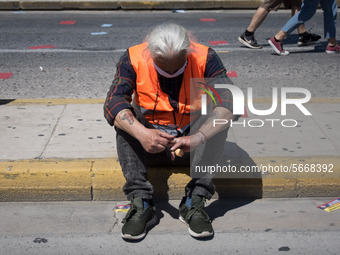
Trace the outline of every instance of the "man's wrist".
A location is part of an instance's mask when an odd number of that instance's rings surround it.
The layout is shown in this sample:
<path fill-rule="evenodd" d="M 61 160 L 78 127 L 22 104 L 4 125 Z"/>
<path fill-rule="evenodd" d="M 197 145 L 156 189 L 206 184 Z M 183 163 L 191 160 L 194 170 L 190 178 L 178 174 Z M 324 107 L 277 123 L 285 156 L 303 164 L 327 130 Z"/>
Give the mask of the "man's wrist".
<path fill-rule="evenodd" d="M 207 139 L 206 135 L 201 131 L 198 130 L 195 134 L 197 136 L 198 136 L 201 142 L 201 143 L 205 143 Z"/>

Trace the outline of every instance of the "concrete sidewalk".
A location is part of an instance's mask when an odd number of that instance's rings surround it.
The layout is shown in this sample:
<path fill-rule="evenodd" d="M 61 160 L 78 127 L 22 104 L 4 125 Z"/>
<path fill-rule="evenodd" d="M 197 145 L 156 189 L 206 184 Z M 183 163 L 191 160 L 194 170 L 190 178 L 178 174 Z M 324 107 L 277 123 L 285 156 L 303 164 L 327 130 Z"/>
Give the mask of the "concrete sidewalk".
<path fill-rule="evenodd" d="M 181 254 L 285 254 L 284 250 L 290 254 L 338 254 L 340 246 L 339 241 L 340 228 L 339 223 L 340 210 L 329 212 L 321 210 L 317 206 L 328 202 L 334 198 L 298 198 L 300 199 L 218 200 L 209 201 L 206 210 L 210 217 L 215 231 L 214 237 L 209 240 L 199 241 L 189 236 L 187 226 L 178 220 L 178 200 L 164 201 L 156 201 L 156 207 L 159 223 L 149 231 L 148 235 L 142 241 L 133 243 L 123 241 L 120 235 L 124 213 L 115 211 L 115 205 L 125 205 L 127 201 L 108 202 L 98 201 L 85 202 L 1 203 L 0 212 L 0 249 L 5 255 L 28 254 L 78 254 Z"/>
<path fill-rule="evenodd" d="M 0 183 L 0 201 L 44 201 L 67 200 L 121 200 L 126 199 L 121 189 L 125 181 L 117 157 L 114 128 L 109 126 L 103 116 L 103 99 L 21 99 L 21 100 L 0 100 Z M 269 117 L 281 121 L 267 122 L 265 117 L 248 115 L 241 119 L 230 129 L 222 164 L 250 170 L 255 168 L 264 170 L 266 166 L 269 171 L 262 173 L 249 172 L 236 175 L 231 174 L 215 181 L 217 190 L 216 197 L 222 198 L 239 197 L 257 198 L 268 197 L 287 197 L 338 196 L 340 192 L 340 135 L 339 131 L 340 99 L 313 99 L 306 106 L 313 116 L 304 116 L 296 107 L 288 108 L 286 119 L 295 119 L 299 124 L 293 128 L 286 128 L 281 125 L 293 125 L 288 121 L 282 122 L 282 116 L 278 113 Z M 180 199 L 184 193 L 184 188 L 190 177 L 187 168 L 175 168 L 173 169 L 151 169 L 149 175 L 150 181 L 154 184 L 156 199 Z M 266 109 L 270 108 L 269 100 L 259 99 L 254 102 L 258 108 Z M 261 119 L 264 123 L 262 128 L 250 127 L 261 124 Z"/>

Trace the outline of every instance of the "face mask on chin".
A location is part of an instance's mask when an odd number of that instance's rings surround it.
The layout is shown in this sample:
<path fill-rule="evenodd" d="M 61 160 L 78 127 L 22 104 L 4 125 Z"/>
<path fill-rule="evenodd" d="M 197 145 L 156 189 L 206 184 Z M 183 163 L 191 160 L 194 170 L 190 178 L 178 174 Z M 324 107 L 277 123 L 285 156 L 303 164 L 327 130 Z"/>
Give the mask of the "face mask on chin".
<path fill-rule="evenodd" d="M 160 68 L 154 63 L 154 66 L 158 73 L 162 76 L 166 78 L 174 78 L 182 74 L 184 71 L 187 65 L 187 59 L 185 63 L 176 73 L 172 74 L 168 74 L 168 73 L 164 71 Z"/>

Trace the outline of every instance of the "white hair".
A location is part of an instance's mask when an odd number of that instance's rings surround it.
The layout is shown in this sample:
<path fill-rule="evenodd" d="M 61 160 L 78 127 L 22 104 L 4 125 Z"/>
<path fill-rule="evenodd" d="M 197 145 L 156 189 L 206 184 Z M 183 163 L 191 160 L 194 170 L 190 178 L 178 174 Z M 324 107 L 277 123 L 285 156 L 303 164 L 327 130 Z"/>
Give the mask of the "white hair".
<path fill-rule="evenodd" d="M 178 56 L 182 54 L 188 54 L 190 49 L 191 41 L 193 37 L 190 32 L 189 32 L 183 27 L 179 25 L 171 23 L 164 23 L 166 24 L 161 24 L 152 29 L 150 33 L 147 36 L 145 40 L 148 44 L 148 48 L 150 52 L 150 54 L 153 59 L 157 59 L 159 57 L 163 58 L 168 59 Z"/>

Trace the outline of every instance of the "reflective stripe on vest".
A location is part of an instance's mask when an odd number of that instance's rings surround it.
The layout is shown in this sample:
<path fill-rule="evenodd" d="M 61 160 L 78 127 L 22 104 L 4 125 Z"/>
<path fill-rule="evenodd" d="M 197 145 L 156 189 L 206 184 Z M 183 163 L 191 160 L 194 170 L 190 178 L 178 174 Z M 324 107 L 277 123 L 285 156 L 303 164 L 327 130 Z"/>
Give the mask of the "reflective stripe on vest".
<path fill-rule="evenodd" d="M 167 94 L 162 91 L 159 86 L 157 72 L 153 65 L 153 61 L 147 48 L 147 43 L 139 44 L 128 49 L 131 63 L 136 73 L 136 88 L 134 100 L 137 105 L 141 107 L 142 112 L 149 122 L 156 124 L 166 125 L 171 124 L 176 125 L 180 128 L 190 123 L 190 116 L 192 121 L 200 110 L 201 106 L 200 97 L 201 99 L 202 90 L 195 90 L 195 93 L 190 94 L 193 90 L 190 83 L 191 78 L 204 78 L 204 74 L 205 70 L 208 51 L 208 47 L 192 42 L 191 49 L 191 53 L 187 56 L 188 63 L 183 74 L 183 79 L 179 95 L 179 105 L 178 112 L 175 112 L 170 103 Z"/>

